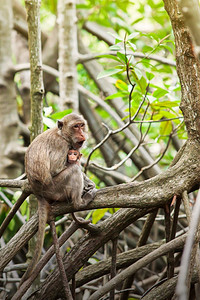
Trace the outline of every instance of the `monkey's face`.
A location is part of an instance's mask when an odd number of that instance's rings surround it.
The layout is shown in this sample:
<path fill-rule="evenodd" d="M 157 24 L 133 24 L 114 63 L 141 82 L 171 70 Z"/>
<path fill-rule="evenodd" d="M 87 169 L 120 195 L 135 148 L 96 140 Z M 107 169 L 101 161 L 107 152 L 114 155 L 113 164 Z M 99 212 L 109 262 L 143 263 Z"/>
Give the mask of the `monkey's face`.
<path fill-rule="evenodd" d="M 83 117 L 74 113 L 71 113 L 63 118 L 61 121 L 58 121 L 58 128 L 60 129 L 62 137 L 66 140 L 67 140 L 69 144 L 73 149 L 77 149 L 81 148 L 85 140 L 86 140 L 87 124 Z"/>
<path fill-rule="evenodd" d="M 81 123 L 77 123 L 73 125 L 72 129 L 71 129 L 73 133 L 72 134 L 72 145 L 74 149 L 78 149 L 82 146 L 86 139 L 85 123 L 83 122 L 79 122 Z"/>
<path fill-rule="evenodd" d="M 75 150 L 69 150 L 68 154 L 67 158 L 68 156 L 67 162 L 73 164 L 71 163 L 75 163 L 79 161 L 81 154 L 80 155 L 79 151 Z"/>

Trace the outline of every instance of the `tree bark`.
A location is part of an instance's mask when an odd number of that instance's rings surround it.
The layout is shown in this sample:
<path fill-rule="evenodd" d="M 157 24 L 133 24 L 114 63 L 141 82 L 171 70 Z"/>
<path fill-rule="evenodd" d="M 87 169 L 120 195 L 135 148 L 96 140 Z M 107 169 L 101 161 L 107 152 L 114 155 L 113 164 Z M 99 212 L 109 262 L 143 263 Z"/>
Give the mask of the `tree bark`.
<path fill-rule="evenodd" d="M 30 60 L 31 84 L 30 88 L 31 108 L 31 119 L 30 140 L 33 141 L 33 139 L 37 137 L 38 134 L 42 133 L 43 129 L 43 97 L 44 93 L 43 80 L 42 66 L 41 49 L 41 41 L 40 18 L 40 0 L 26 0 L 25 3 L 27 14 L 28 30 L 29 52 Z M 37 209 L 37 199 L 32 195 L 29 199 L 29 207 L 30 217 L 36 213 Z M 29 250 L 27 254 L 27 258 L 30 259 L 32 258 L 35 250 L 36 236 L 30 240 L 29 245 Z"/>
<path fill-rule="evenodd" d="M 176 47 L 176 56 L 177 72 L 180 80 L 182 97 L 180 107 L 183 113 L 186 126 L 187 127 L 188 137 L 199 139 L 200 137 L 200 63 L 195 55 L 191 37 L 189 30 L 185 25 L 183 16 L 178 6 L 178 1 L 164 0 L 165 8 L 170 18 L 174 34 Z"/>
<path fill-rule="evenodd" d="M 58 31 L 59 41 L 59 57 L 58 61 L 59 65 L 59 83 L 60 105 L 63 110 L 71 108 L 76 112 L 78 111 L 78 94 L 77 77 L 76 64 L 78 56 L 77 43 L 77 29 L 76 24 L 77 20 L 76 13 L 76 0 L 58 0 L 58 23 L 59 27 Z"/>
<path fill-rule="evenodd" d="M 31 129 L 31 141 L 39 134 L 43 132 L 43 121 L 42 117 L 43 109 L 43 97 L 44 93 L 43 80 L 42 70 L 41 47 L 41 42 L 40 19 L 40 15 L 39 11 L 40 7 L 40 0 L 26 0 L 25 2 L 27 13 L 28 30 L 29 46 L 30 61 L 31 81 L 31 87 L 30 91 L 31 95 L 31 120 L 32 124 Z"/>
<path fill-rule="evenodd" d="M 1 139 L 0 146 L 0 174 L 1 178 L 13 178 L 19 176 L 22 168 L 21 164 L 14 159 L 12 154 L 13 150 L 19 148 L 18 140 L 20 128 L 19 127 L 19 121 L 17 112 L 16 97 L 15 87 L 13 75 L 12 55 L 11 38 L 13 17 L 12 14 L 12 0 L 2 0 L 0 8 L 0 28 L 1 32 L 0 37 L 0 135 Z"/>

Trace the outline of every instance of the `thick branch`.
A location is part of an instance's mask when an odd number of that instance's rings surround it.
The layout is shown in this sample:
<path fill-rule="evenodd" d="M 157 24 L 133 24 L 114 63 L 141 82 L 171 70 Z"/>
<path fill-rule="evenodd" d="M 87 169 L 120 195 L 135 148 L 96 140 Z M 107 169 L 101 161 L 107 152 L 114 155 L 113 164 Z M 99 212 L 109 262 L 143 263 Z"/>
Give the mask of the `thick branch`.
<path fill-rule="evenodd" d="M 175 38 L 176 48 L 176 54 L 177 72 L 180 80 L 181 86 L 182 98 L 180 107 L 183 113 L 185 122 L 189 136 L 196 138 L 200 138 L 200 72 L 200 65 L 198 60 L 195 55 L 191 37 L 189 31 L 185 25 L 183 16 L 180 11 L 178 5 L 178 1 L 164 0 L 165 8 L 171 20 L 172 25 Z"/>

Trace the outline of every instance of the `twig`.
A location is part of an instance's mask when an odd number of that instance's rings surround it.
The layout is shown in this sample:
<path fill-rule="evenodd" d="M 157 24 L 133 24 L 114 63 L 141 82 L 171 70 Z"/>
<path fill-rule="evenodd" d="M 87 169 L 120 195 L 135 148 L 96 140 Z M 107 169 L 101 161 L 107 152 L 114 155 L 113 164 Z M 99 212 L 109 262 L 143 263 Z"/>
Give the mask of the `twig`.
<path fill-rule="evenodd" d="M 24 184 L 25 180 L 21 180 L 9 179 L 0 179 L 0 187 L 4 187 L 17 188 L 21 188 Z"/>
<path fill-rule="evenodd" d="M 173 220 L 170 233 L 170 240 L 173 240 L 175 238 L 177 225 L 179 212 L 181 201 L 181 199 L 180 198 L 176 198 L 175 210 L 174 213 Z M 169 278 L 173 277 L 174 275 L 175 262 L 174 255 L 174 251 L 170 251 L 168 256 L 169 260 L 168 272 Z"/>
<path fill-rule="evenodd" d="M 175 127 L 171 133 L 170 133 L 168 141 L 166 146 L 160 157 L 159 157 L 151 164 L 142 168 L 138 173 L 136 176 L 135 175 L 131 181 L 132 181 L 132 182 L 136 180 L 144 171 L 149 169 L 155 165 L 162 159 L 166 152 L 168 148 L 173 135 L 174 135 L 174 134 L 182 124 L 182 121 L 176 128 Z"/>
<path fill-rule="evenodd" d="M 194 241 L 195 238 L 198 233 L 198 228 L 200 213 L 200 189 L 197 196 L 196 202 L 193 209 L 192 214 L 189 231 L 188 232 L 188 237 L 187 237 L 182 257 L 181 262 L 181 267 L 179 275 L 178 280 L 176 291 L 179 300 L 187 300 L 188 298 L 188 284 L 189 284 L 187 279 L 188 275 L 188 267 L 189 269 L 191 255 Z"/>
<path fill-rule="evenodd" d="M 173 67 L 176 67 L 176 63 L 173 61 L 163 57 L 161 57 L 157 55 L 148 55 L 148 56 L 142 53 L 136 52 L 131 52 L 127 51 L 127 55 L 129 55 L 133 57 L 145 59 L 152 60 L 159 62 L 163 64 L 169 65 Z M 98 53 L 92 54 L 94 53 L 88 54 L 79 54 L 78 63 L 83 63 L 91 60 L 98 59 L 102 58 L 103 55 L 112 55 L 116 56 L 117 55 L 117 51 L 108 51 L 110 52 L 102 53 Z M 122 54 L 123 52 L 122 50 L 122 52 L 120 51 Z"/>
<path fill-rule="evenodd" d="M 118 238 L 114 238 L 112 241 L 112 254 L 111 269 L 111 279 L 115 277 L 116 275 L 116 269 L 117 253 L 117 246 Z M 115 291 L 114 289 L 110 291 L 110 300 L 114 300 Z"/>
<path fill-rule="evenodd" d="M 110 130 L 107 125 L 103 125 L 107 128 L 108 132 L 102 141 L 93 148 L 90 153 L 86 162 L 85 168 L 85 172 L 86 172 L 88 167 L 90 158 L 91 156 L 94 152 L 97 149 L 111 136 L 120 132 L 129 127 L 132 122 L 137 116 L 146 98 L 149 85 L 148 83 L 146 90 L 146 92 L 143 99 L 138 108 L 136 112 L 132 118 L 129 118 L 129 120 L 125 125 L 120 128 L 119 128 L 116 130 Z M 91 165 L 95 166 L 100 169 L 102 170 L 109 171 L 113 171 L 117 169 L 124 164 L 139 147 L 141 144 L 143 140 L 142 139 L 142 133 L 140 139 L 138 142 L 138 143 L 129 153 L 123 160 L 113 166 L 108 168 L 106 167 L 104 167 L 92 162 Z M 131 94 L 134 88 L 134 84 L 132 87 Z M 145 113 L 146 115 L 146 111 L 147 111 L 146 109 Z"/>
<path fill-rule="evenodd" d="M 191 210 L 190 208 L 188 195 L 186 190 L 182 193 L 183 205 L 184 203 L 184 209 L 186 214 L 187 222 L 188 220 L 188 225 L 190 224 L 191 218 Z"/>
<path fill-rule="evenodd" d="M 176 117 L 167 119 L 153 120 L 146 120 L 138 121 L 140 120 L 136 121 L 132 121 L 132 123 L 136 123 L 134 124 L 141 123 L 158 123 L 171 121 L 179 119 L 183 119 L 183 116 L 178 116 L 180 117 Z"/>
<path fill-rule="evenodd" d="M 60 272 L 62 282 L 65 294 L 67 300 L 73 300 L 70 288 L 67 277 L 65 271 L 62 259 L 60 252 L 59 244 L 54 220 L 51 220 L 50 223 L 51 232 L 53 237 L 54 247 L 57 260 L 58 265 Z"/>

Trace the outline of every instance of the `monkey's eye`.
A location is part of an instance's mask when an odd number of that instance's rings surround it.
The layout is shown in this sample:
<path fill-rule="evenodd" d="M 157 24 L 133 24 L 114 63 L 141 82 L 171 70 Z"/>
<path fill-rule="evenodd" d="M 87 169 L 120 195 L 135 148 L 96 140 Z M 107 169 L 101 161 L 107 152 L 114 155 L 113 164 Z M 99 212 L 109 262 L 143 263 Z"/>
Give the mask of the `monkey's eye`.
<path fill-rule="evenodd" d="M 79 124 L 76 124 L 72 127 L 76 128 L 79 128 Z"/>

